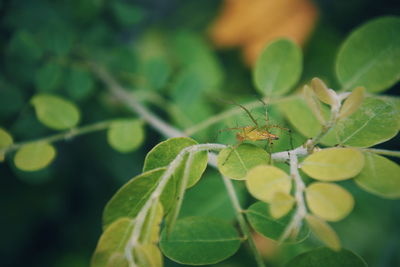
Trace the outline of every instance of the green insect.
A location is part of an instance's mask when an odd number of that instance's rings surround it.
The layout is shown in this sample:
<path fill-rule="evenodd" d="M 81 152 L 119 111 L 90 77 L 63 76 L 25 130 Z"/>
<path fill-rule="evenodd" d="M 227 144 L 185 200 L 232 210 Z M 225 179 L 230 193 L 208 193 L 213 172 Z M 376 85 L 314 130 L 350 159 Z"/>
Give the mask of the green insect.
<path fill-rule="evenodd" d="M 270 128 L 278 128 L 287 131 L 291 135 L 291 130 L 287 128 L 282 127 L 278 125 L 273 125 L 269 124 L 268 114 L 266 111 L 266 121 L 265 125 L 260 125 L 247 108 L 240 104 L 232 101 L 232 103 L 238 106 L 245 111 L 254 124 L 254 126 L 250 126 L 236 127 L 224 129 L 221 131 L 232 130 L 238 130 L 236 136 L 237 144 L 232 147 L 231 151 L 226 158 L 223 164 L 228 160 L 234 150 L 244 142 L 247 141 L 268 141 L 269 146 L 271 151 L 272 149 L 273 141 L 279 139 L 279 136 L 270 132 Z M 290 142 L 293 149 L 292 139 L 290 135 Z M 266 103 L 260 99 L 264 106 L 266 106 Z"/>

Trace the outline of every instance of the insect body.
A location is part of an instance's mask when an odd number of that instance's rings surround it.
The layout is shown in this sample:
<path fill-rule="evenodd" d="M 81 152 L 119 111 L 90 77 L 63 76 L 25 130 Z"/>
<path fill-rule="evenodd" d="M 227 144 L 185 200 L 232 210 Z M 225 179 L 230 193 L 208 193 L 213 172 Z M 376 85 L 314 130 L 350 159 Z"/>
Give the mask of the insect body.
<path fill-rule="evenodd" d="M 233 103 L 243 109 L 247 113 L 249 117 L 253 122 L 255 126 L 246 126 L 242 127 L 230 128 L 224 130 L 240 130 L 236 134 L 236 138 L 238 142 L 235 146 L 232 147 L 231 151 L 228 155 L 223 164 L 224 165 L 231 155 L 234 150 L 245 141 L 267 141 L 272 151 L 272 140 L 278 140 L 279 138 L 278 136 L 269 132 L 269 128 L 279 128 L 286 131 L 291 132 L 289 129 L 281 127 L 277 125 L 270 125 L 268 122 L 268 115 L 266 112 L 266 121 L 265 125 L 261 126 L 258 123 L 247 108 L 237 103 L 233 102 Z M 264 105 L 266 104 L 261 100 Z M 291 140 L 291 144 L 293 148 L 293 146 Z"/>
<path fill-rule="evenodd" d="M 254 126 L 248 126 L 241 128 L 243 130 L 237 133 L 236 134 L 236 139 L 240 142 L 247 141 L 245 140 L 252 141 L 258 141 L 267 140 L 269 141 L 274 140 L 278 140 L 279 138 L 278 136 L 271 133 L 266 130 L 267 129 L 258 128 Z"/>

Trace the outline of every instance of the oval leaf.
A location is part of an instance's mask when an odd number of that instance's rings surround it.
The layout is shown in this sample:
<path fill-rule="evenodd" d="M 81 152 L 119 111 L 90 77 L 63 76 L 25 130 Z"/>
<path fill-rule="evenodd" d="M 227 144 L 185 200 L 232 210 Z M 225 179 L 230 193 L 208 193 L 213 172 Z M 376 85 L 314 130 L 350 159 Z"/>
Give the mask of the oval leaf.
<path fill-rule="evenodd" d="M 99 240 L 91 261 L 91 266 L 94 267 L 124 266 L 128 266 L 128 262 L 125 257 L 125 253 L 124 249 L 128 241 L 134 225 L 133 220 L 128 218 L 121 218 L 109 226 L 102 235 Z"/>
<path fill-rule="evenodd" d="M 138 213 L 150 196 L 150 195 L 154 190 L 166 168 L 160 168 L 155 170 L 149 171 L 133 178 L 118 190 L 107 204 L 103 213 L 103 228 L 106 229 L 111 223 L 120 218 L 124 217 L 135 218 Z M 161 202 L 166 212 L 170 207 L 175 194 L 175 185 L 172 178 L 168 183 L 161 196 Z"/>
<path fill-rule="evenodd" d="M 160 248 L 167 257 L 181 264 L 198 265 L 214 264 L 223 260 L 234 254 L 238 249 L 240 245 L 240 237 L 233 226 L 224 222 L 215 219 L 200 217 L 189 217 L 177 221 L 177 222 L 171 233 L 167 238 L 165 231 L 163 231 L 160 243 Z"/>
<path fill-rule="evenodd" d="M 291 187 L 291 180 L 288 174 L 276 167 L 267 165 L 261 165 L 251 169 L 246 176 L 246 185 L 248 190 L 253 197 L 262 201 L 267 202 L 271 202 L 276 192 L 281 192 L 289 194 Z"/>
<path fill-rule="evenodd" d="M 165 167 L 169 165 L 184 148 L 199 144 L 191 138 L 183 137 L 178 137 L 176 138 L 172 138 L 162 142 L 155 146 L 146 156 L 144 164 L 143 171 L 151 170 L 156 168 Z M 206 169 L 208 160 L 208 155 L 206 151 L 202 151 L 195 154 L 192 165 L 190 169 L 189 178 L 188 182 L 187 187 L 191 187 L 197 183 Z M 181 165 L 178 169 L 175 175 L 178 179 L 183 176 L 184 169 L 186 160 L 184 160 Z"/>
<path fill-rule="evenodd" d="M 400 198 L 400 166 L 394 162 L 386 158 L 376 154 L 367 152 L 364 154 L 366 163 L 364 167 L 360 173 L 355 177 L 354 181 L 362 188 L 368 192 L 382 197 L 389 198 Z"/>
<path fill-rule="evenodd" d="M 226 176 L 233 179 L 241 180 L 245 179 L 247 172 L 252 168 L 256 166 L 264 164 L 268 164 L 270 156 L 266 151 L 254 145 L 250 144 L 243 144 L 236 148 L 228 148 L 224 149 L 219 153 L 218 158 L 218 168 L 221 173 Z"/>
<path fill-rule="evenodd" d="M 332 97 L 331 93 L 328 88 L 323 81 L 318 78 L 313 78 L 311 82 L 312 89 L 313 89 L 319 100 L 329 105 L 333 105 L 335 102 L 334 98 Z"/>
<path fill-rule="evenodd" d="M 6 131 L 2 128 L 0 128 L 0 150 L 4 149 L 13 144 L 13 139 L 11 135 Z M 6 152 L 0 152 L 0 162 L 4 161 L 5 153 Z"/>
<path fill-rule="evenodd" d="M 320 266 L 329 267 L 367 267 L 367 265 L 363 259 L 359 256 L 353 252 L 345 249 L 341 249 L 340 251 L 333 251 L 327 248 L 318 248 L 306 252 L 299 255 L 290 260 L 284 267 L 322 267 Z"/>
<path fill-rule="evenodd" d="M 280 39 L 270 43 L 265 49 L 257 60 L 253 75 L 255 86 L 260 93 L 265 96 L 273 96 L 282 95 L 288 92 L 299 80 L 302 70 L 302 53 L 299 47 L 293 42 L 287 39 Z"/>
<path fill-rule="evenodd" d="M 27 171 L 35 171 L 43 168 L 49 165 L 54 159 L 56 155 L 56 151 L 54 147 L 50 144 L 42 142 L 37 142 L 28 144 L 21 147 L 17 152 L 14 158 L 14 162 L 17 167 L 22 170 Z"/>
<path fill-rule="evenodd" d="M 354 31 L 352 33 L 343 44 L 338 53 L 336 65 L 336 70 L 338 78 L 344 89 L 350 89 L 359 86 L 364 86 L 370 92 L 380 92 L 394 85 L 400 78 L 400 44 L 400 17 L 383 17 L 371 21 L 363 25 Z"/>
<path fill-rule="evenodd" d="M 338 181 L 348 179 L 356 175 L 360 172 L 364 165 L 364 157 L 362 153 L 356 149 L 350 148 L 329 148 L 314 153 L 310 155 L 302 162 L 301 167 L 304 172 L 311 177 L 319 180 L 326 181 Z"/>
<path fill-rule="evenodd" d="M 276 192 L 270 203 L 270 212 L 272 216 L 273 217 L 277 219 L 281 218 L 282 217 L 288 213 L 292 208 L 295 202 L 294 197 L 289 194 L 282 192 Z"/>
<path fill-rule="evenodd" d="M 236 217 L 233 207 L 223 182 L 220 176 L 215 174 L 211 175 L 208 172 L 205 177 L 200 180 L 197 185 L 186 192 L 183 204 L 179 216 L 182 218 L 192 216 L 209 216 L 226 220 L 234 220 Z M 247 192 L 240 181 L 233 181 L 236 194 L 243 206 L 245 199 Z"/>
<path fill-rule="evenodd" d="M 326 222 L 321 219 L 311 215 L 307 215 L 306 220 L 310 228 L 315 235 L 326 245 L 333 250 L 338 251 L 342 248 L 341 247 L 340 241 L 336 233 Z"/>
<path fill-rule="evenodd" d="M 333 145 L 338 144 L 342 144 L 355 147 L 369 147 L 381 143 L 390 139 L 398 133 L 399 118 L 395 106 L 390 102 L 374 97 L 365 98 L 360 108 L 353 114 L 339 121 L 330 134 L 335 137 L 328 140 L 322 140 L 324 144 Z"/>
<path fill-rule="evenodd" d="M 338 221 L 342 219 L 348 215 L 352 210 L 354 206 L 354 200 L 351 194 L 346 190 L 340 186 L 335 184 L 329 183 L 325 183 L 315 182 L 308 186 L 305 191 L 307 203 L 309 208 L 314 214 L 323 219 L 329 221 Z"/>
<path fill-rule="evenodd" d="M 286 117 L 291 124 L 295 127 L 297 131 L 306 137 L 311 138 L 315 136 L 320 132 L 322 128 L 321 124 L 308 106 L 304 98 L 299 96 L 295 96 L 285 100 L 279 103 L 279 108 Z M 325 107 L 321 107 L 325 119 L 328 111 Z"/>
<path fill-rule="evenodd" d="M 279 219 L 276 219 L 270 215 L 270 205 L 266 203 L 262 202 L 257 202 L 252 204 L 246 212 L 246 215 L 252 227 L 260 234 L 266 237 L 276 241 L 280 239 L 286 228 L 290 222 L 293 216 L 293 211 Z M 309 235 L 309 230 L 307 226 L 303 224 L 303 225 L 295 239 L 290 241 L 299 242 L 305 239 Z"/>
<path fill-rule="evenodd" d="M 107 139 L 112 148 L 122 153 L 130 152 L 134 150 L 143 143 L 144 137 L 143 122 L 139 120 L 133 119 L 119 119 L 121 120 L 116 120 L 112 122 L 107 132 Z"/>
<path fill-rule="evenodd" d="M 354 113 L 361 105 L 364 98 L 364 94 L 365 88 L 363 87 L 357 87 L 357 88 L 353 90 L 353 91 L 344 102 L 342 107 L 340 111 L 339 117 L 342 118 L 346 117 Z"/>
<path fill-rule="evenodd" d="M 80 119 L 80 113 L 77 107 L 71 102 L 60 97 L 53 95 L 44 94 L 40 94 L 33 97 L 31 101 L 35 109 L 36 115 L 39 121 L 48 127 L 57 130 L 61 130 L 71 128 L 77 125 Z"/>
<path fill-rule="evenodd" d="M 322 109 L 320 103 L 315 97 L 314 93 L 310 87 L 306 85 L 305 84 L 303 91 L 303 95 L 306 102 L 309 108 L 310 108 L 314 115 L 318 120 L 321 124 L 325 124 L 324 114 L 322 113 Z"/>

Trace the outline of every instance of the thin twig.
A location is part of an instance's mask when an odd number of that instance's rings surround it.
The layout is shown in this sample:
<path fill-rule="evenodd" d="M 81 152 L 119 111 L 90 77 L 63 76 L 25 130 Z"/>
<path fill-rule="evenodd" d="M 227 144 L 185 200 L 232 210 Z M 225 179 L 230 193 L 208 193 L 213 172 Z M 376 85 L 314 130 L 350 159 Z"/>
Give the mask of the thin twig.
<path fill-rule="evenodd" d="M 222 177 L 229 196 L 233 205 L 240 228 L 245 237 L 248 241 L 249 246 L 255 258 L 258 267 L 264 267 L 265 265 L 263 260 L 257 249 L 256 245 L 247 222 L 244 216 L 243 215 L 243 211 L 231 180 L 230 179 L 223 176 Z"/>
<path fill-rule="evenodd" d="M 159 132 L 163 134 L 168 137 L 180 137 L 187 136 L 177 129 L 166 123 L 162 120 L 152 113 L 137 101 L 121 86 L 117 82 L 108 72 L 101 67 L 96 64 L 92 63 L 91 66 L 93 70 L 100 80 L 102 80 L 108 87 L 108 88 L 114 96 L 129 107 L 136 113 L 142 117 L 150 126 L 154 128 Z"/>
<path fill-rule="evenodd" d="M 189 136 L 190 136 L 203 130 L 223 120 L 243 112 L 243 110 L 237 107 L 235 107 L 223 112 L 216 115 L 210 117 L 202 122 L 198 123 L 195 125 L 184 130 L 184 133 Z M 259 101 L 253 101 L 251 102 L 243 105 L 246 109 L 251 109 L 259 107 L 263 105 L 263 103 Z M 291 97 L 289 96 L 290 97 L 285 97 L 268 100 L 269 105 L 270 104 L 274 104 L 287 99 Z"/>
<path fill-rule="evenodd" d="M 68 140 L 74 137 L 93 132 L 103 130 L 108 128 L 113 121 L 104 121 L 84 126 L 77 128 L 73 128 L 63 132 L 53 135 L 33 140 L 23 142 L 15 143 L 11 145 L 0 150 L 0 154 L 4 153 L 5 154 L 16 150 L 26 145 L 41 142 L 51 143 L 59 141 Z"/>

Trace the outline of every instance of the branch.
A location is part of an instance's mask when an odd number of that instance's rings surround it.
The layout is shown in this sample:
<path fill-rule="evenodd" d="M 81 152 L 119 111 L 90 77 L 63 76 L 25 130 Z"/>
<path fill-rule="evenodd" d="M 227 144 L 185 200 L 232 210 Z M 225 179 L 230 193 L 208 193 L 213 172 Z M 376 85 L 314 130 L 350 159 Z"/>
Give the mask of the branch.
<path fill-rule="evenodd" d="M 247 239 L 249 244 L 250 249 L 255 257 L 256 262 L 259 267 L 264 267 L 265 265 L 263 260 L 256 247 L 255 242 L 248 226 L 248 224 L 244 216 L 243 215 L 243 211 L 231 180 L 230 179 L 223 176 L 222 177 L 229 196 L 233 205 L 240 228 L 242 232 Z"/>
<path fill-rule="evenodd" d="M 195 145 L 184 148 L 169 165 L 168 167 L 161 177 L 155 189 L 151 194 L 139 212 L 135 220 L 134 228 L 127 244 L 125 248 L 125 256 L 129 261 L 130 266 L 135 266 L 132 254 L 134 247 L 138 244 L 139 240 L 148 212 L 153 205 L 158 202 L 161 195 L 164 189 L 168 182 L 172 177 L 177 168 L 178 168 L 184 159 L 184 156 L 188 153 L 190 154 L 210 150 L 220 150 L 226 148 L 226 145 L 216 144 L 198 144 L 200 145 Z"/>
<path fill-rule="evenodd" d="M 105 83 L 112 94 L 118 99 L 129 107 L 136 113 L 149 123 L 149 125 L 165 136 L 169 138 L 186 136 L 184 133 L 166 123 L 148 110 L 131 96 L 132 95 L 123 88 L 117 82 L 108 72 L 93 62 L 91 65 L 92 69 L 97 76 L 101 80 Z"/>
<path fill-rule="evenodd" d="M 304 193 L 305 185 L 302 179 L 298 170 L 298 159 L 296 154 L 293 150 L 289 152 L 290 160 L 290 172 L 291 176 L 294 181 L 295 185 L 295 192 L 296 210 L 289 224 L 286 228 L 279 240 L 280 243 L 284 241 L 291 236 L 296 236 L 302 225 L 302 222 L 307 213 L 306 205 L 304 198 Z"/>
<path fill-rule="evenodd" d="M 235 107 L 211 117 L 195 125 L 184 130 L 184 133 L 189 136 L 190 136 L 207 128 L 225 119 L 235 115 L 243 112 L 243 109 L 236 107 Z M 256 108 L 264 105 L 265 104 L 261 101 L 253 101 L 251 102 L 243 105 L 245 108 L 250 109 Z M 286 99 L 290 98 L 291 96 L 287 97 L 285 97 L 273 99 L 272 100 L 268 99 L 268 104 L 273 104 Z M 267 101 L 267 98 L 262 101 Z"/>
<path fill-rule="evenodd" d="M 13 144 L 0 150 L 0 154 L 4 153 L 5 154 L 16 150 L 20 148 L 25 145 L 39 142 L 43 142 L 50 143 L 59 141 L 68 140 L 74 137 L 89 133 L 106 129 L 109 127 L 112 121 L 104 121 L 84 126 L 77 128 L 73 128 L 64 132 L 38 139 L 24 142 L 16 143 Z"/>

